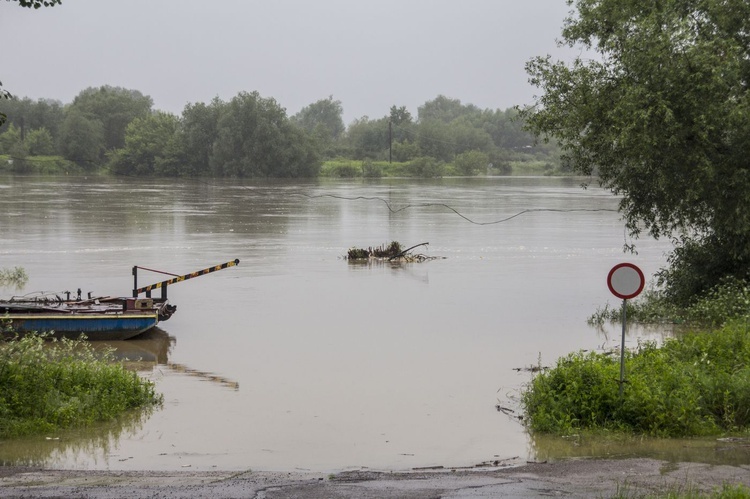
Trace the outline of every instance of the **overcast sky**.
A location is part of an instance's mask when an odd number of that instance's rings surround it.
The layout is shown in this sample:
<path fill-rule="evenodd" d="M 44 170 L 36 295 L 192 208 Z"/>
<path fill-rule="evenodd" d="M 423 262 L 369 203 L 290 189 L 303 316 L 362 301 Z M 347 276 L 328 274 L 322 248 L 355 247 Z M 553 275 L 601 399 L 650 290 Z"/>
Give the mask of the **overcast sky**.
<path fill-rule="evenodd" d="M 530 102 L 538 91 L 530 86 L 523 66 L 532 56 L 550 54 L 558 58 L 568 55 L 555 45 L 569 9 L 564 0 L 65 0 L 62 5 L 37 10 L 21 8 L 17 3 L 0 0 L 0 79 L 5 89 L 20 97 L 53 98 L 68 104 L 83 89 L 104 84 L 138 90 L 154 99 L 154 108 L 180 114 L 187 103 L 208 102 L 216 96 L 227 101 L 241 91 L 258 91 L 263 97 L 275 99 L 291 116 L 305 106 L 331 95 L 343 105 L 345 123 L 366 115 L 375 119 L 386 115 L 392 105 L 405 106 L 416 117 L 417 107 L 441 94 L 481 108 L 500 109 Z"/>

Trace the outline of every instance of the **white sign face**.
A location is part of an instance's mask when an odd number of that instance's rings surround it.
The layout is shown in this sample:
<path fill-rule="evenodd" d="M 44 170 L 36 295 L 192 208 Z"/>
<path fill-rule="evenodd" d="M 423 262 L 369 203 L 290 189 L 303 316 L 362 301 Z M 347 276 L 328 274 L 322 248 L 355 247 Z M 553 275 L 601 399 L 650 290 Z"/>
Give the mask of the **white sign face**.
<path fill-rule="evenodd" d="M 639 295 L 645 286 L 645 279 L 641 270 L 633 264 L 627 263 L 621 263 L 612 268 L 607 279 L 609 289 L 614 295 L 622 299 L 630 299 Z"/>

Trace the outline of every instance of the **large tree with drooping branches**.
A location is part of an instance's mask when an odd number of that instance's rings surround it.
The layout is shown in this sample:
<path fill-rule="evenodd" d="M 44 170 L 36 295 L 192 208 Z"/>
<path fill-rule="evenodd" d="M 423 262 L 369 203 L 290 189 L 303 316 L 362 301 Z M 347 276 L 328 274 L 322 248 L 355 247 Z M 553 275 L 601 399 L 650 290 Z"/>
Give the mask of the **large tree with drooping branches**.
<path fill-rule="evenodd" d="M 521 112 L 533 132 L 557 139 L 569 163 L 581 174 L 596 175 L 602 185 L 621 197 L 620 209 L 633 236 L 644 230 L 656 237 L 671 237 L 675 243 L 669 266 L 659 274 L 668 296 L 684 303 L 729 276 L 746 279 L 750 274 L 750 4 L 747 0 L 567 0 L 573 9 L 563 28 L 561 44 L 584 49 L 571 63 L 555 61 L 550 57 L 537 57 L 526 65 L 532 83 L 543 91 L 534 104 Z"/>

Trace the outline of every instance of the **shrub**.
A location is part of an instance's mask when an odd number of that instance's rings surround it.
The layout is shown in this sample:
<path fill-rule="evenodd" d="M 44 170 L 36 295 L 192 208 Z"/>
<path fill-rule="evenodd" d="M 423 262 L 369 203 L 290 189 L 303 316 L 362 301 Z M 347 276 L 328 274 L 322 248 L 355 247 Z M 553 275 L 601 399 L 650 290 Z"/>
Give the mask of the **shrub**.
<path fill-rule="evenodd" d="M 0 438 L 45 432 L 73 426 L 85 426 L 94 422 L 111 420 L 131 409 L 161 405 L 162 397 L 156 394 L 153 383 L 143 379 L 114 361 L 111 352 L 95 353 L 91 345 L 82 340 L 47 340 L 44 335 L 29 334 L 20 339 L 0 342 Z"/>
<path fill-rule="evenodd" d="M 406 169 L 409 176 L 413 176 L 426 178 L 437 177 L 441 177 L 444 172 L 444 165 L 442 162 L 430 157 L 420 157 L 411 161 Z"/>
<path fill-rule="evenodd" d="M 352 163 L 341 163 L 339 164 L 334 164 L 326 171 L 326 175 L 331 177 L 348 178 L 353 178 L 361 175 L 361 171 L 359 167 Z"/>
<path fill-rule="evenodd" d="M 667 341 L 660 347 L 651 342 L 640 344 L 635 351 L 625 353 L 626 379 L 623 396 L 619 397 L 619 358 L 603 353 L 573 353 L 559 360 L 555 367 L 536 376 L 521 395 L 529 428 L 536 431 L 564 434 L 584 429 L 599 430 L 615 430 L 659 436 L 693 436 L 750 430 L 750 335 L 744 322 L 734 322 L 717 331 L 688 333 Z"/>

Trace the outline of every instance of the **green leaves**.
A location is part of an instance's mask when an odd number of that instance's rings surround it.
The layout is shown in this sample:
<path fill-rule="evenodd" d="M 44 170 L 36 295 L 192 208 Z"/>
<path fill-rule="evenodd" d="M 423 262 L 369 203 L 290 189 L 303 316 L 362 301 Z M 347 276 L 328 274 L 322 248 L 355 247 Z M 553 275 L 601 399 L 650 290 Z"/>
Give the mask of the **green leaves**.
<path fill-rule="evenodd" d="M 42 7 L 42 6 L 47 7 L 52 7 L 56 5 L 61 5 L 63 0 L 17 0 L 20 6 L 30 8 L 38 9 Z"/>
<path fill-rule="evenodd" d="M 102 356 L 95 353 L 92 347 L 84 341 L 71 341 L 67 340 L 47 342 L 43 336 L 28 335 L 21 339 L 0 342 L 0 413 L 2 420 L 0 427 L 0 438 L 51 431 L 57 428 L 87 425 L 97 421 L 109 421 L 131 409 L 154 406 L 161 403 L 162 397 L 155 392 L 153 383 L 139 377 L 137 373 L 128 371 L 106 354 Z"/>
<path fill-rule="evenodd" d="M 726 270 L 746 277 L 748 266 L 739 262 L 750 259 L 750 183 L 748 179 L 750 144 L 747 131 L 750 124 L 748 82 L 750 78 L 750 4 L 741 1 L 693 0 L 670 0 L 646 3 L 633 0 L 576 0 L 577 16 L 569 18 L 563 31 L 564 44 L 591 48 L 599 54 L 585 59 L 579 57 L 570 64 L 554 62 L 549 57 L 532 60 L 527 66 L 531 82 L 545 91 L 533 107 L 522 110 L 531 131 L 557 138 L 566 158 L 580 174 L 597 174 L 602 184 L 623 197 L 620 206 L 631 234 L 638 235 L 643 228 L 655 237 L 680 235 L 683 239 L 701 242 L 707 237 L 715 237 L 723 242 L 712 246 L 726 251 L 715 257 L 738 263 Z M 700 292 L 723 276 L 703 273 L 694 292 Z"/>
<path fill-rule="evenodd" d="M 742 322 L 716 331 L 687 334 L 679 338 L 667 340 L 661 348 L 653 343 L 642 343 L 635 352 L 626 352 L 626 382 L 623 399 L 618 396 L 619 365 L 615 356 L 602 353 L 575 353 L 559 360 L 555 367 L 536 376 L 523 394 L 522 398 L 530 430 L 566 434 L 583 429 L 594 430 L 616 430 L 656 436 L 694 436 L 747 430 L 750 424 L 750 336 Z"/>
<path fill-rule="evenodd" d="M 179 153 L 175 147 L 171 147 L 177 139 L 179 120 L 176 116 L 168 113 L 159 112 L 143 117 L 135 118 L 127 127 L 125 133 L 125 146 L 110 157 L 109 169 L 114 172 L 129 175 L 174 175 L 173 167 L 169 166 L 180 162 Z"/>

